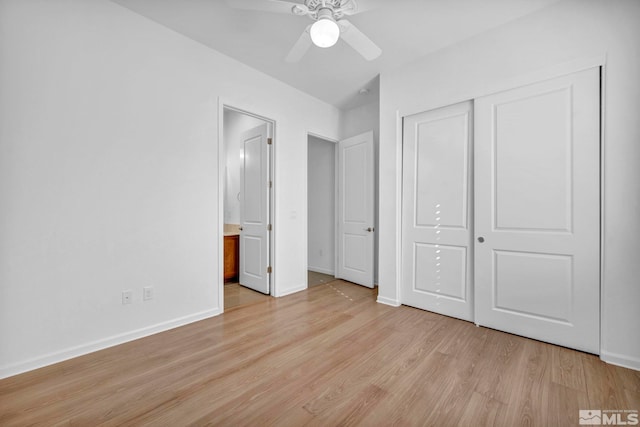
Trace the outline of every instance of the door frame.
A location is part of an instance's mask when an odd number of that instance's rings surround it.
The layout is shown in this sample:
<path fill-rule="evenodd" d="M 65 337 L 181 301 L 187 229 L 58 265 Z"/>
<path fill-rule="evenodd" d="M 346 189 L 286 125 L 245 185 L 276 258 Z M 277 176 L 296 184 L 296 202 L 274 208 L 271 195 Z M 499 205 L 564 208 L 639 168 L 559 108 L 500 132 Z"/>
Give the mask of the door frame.
<path fill-rule="evenodd" d="M 307 131 L 307 187 L 308 189 L 308 178 L 309 174 L 308 167 L 308 157 L 309 137 L 320 139 L 325 142 L 334 144 L 334 214 L 333 218 L 334 226 L 334 261 L 333 276 L 336 277 L 338 258 L 338 254 L 337 250 L 338 244 L 338 231 L 337 227 L 338 207 L 338 146 L 339 140 L 331 138 L 313 132 Z M 309 264 L 308 253 L 309 243 L 308 239 L 309 233 L 309 213 L 307 212 L 306 220 L 307 222 L 307 232 L 306 236 L 307 242 L 306 246 L 307 250 L 306 267 L 308 271 Z M 309 193 L 307 190 L 307 207 L 309 200 Z M 307 289 L 308 287 L 308 276 L 307 278 Z"/>
<path fill-rule="evenodd" d="M 440 100 L 435 103 L 419 103 L 410 109 L 395 111 L 396 168 L 395 227 L 396 234 L 395 245 L 395 275 L 394 298 L 382 297 L 378 296 L 377 302 L 397 307 L 401 305 L 402 297 L 402 267 L 403 256 L 402 249 L 403 241 L 402 237 L 403 193 L 403 148 L 404 144 L 403 133 L 404 118 L 412 115 L 469 100 L 474 100 L 481 97 L 527 85 L 532 84 L 596 67 L 600 69 L 600 171 L 600 241 L 599 245 L 600 253 L 599 262 L 600 272 L 599 276 L 600 290 L 600 339 L 599 358 L 605 361 L 614 359 L 603 350 L 607 330 L 604 326 L 607 318 L 605 308 L 606 283 L 604 279 L 604 267 L 606 256 L 604 245 L 606 235 L 605 222 L 605 179 L 606 175 L 605 166 L 605 149 L 606 145 L 605 130 L 605 121 L 606 81 L 607 67 L 606 54 L 579 59 L 538 70 L 529 74 L 517 76 L 479 91 L 474 91 Z"/>
<path fill-rule="evenodd" d="M 268 263 L 272 268 L 269 280 L 269 296 L 276 296 L 276 271 L 274 255 L 276 246 L 275 201 L 276 183 L 274 174 L 275 166 L 276 120 L 267 117 L 236 106 L 218 97 L 218 213 L 218 222 L 217 226 L 219 238 L 217 243 L 218 247 L 218 274 L 217 278 L 219 309 L 222 314 L 224 310 L 224 197 L 225 165 L 226 153 L 224 141 L 224 113 L 225 109 L 249 116 L 263 121 L 270 124 L 272 141 L 269 154 L 269 180 L 273 183 L 268 198 L 268 212 L 270 223 L 272 227 L 268 248 Z"/>

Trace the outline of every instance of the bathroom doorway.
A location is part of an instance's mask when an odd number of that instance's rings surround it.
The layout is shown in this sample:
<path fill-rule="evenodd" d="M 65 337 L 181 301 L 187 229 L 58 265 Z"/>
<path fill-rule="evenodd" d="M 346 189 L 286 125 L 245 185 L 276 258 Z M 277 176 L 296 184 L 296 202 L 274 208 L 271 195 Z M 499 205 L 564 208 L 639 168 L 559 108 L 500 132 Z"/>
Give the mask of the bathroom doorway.
<path fill-rule="evenodd" d="M 224 105 L 222 129 L 224 161 L 223 188 L 223 231 L 224 305 L 225 309 L 262 300 L 266 296 L 273 295 L 272 276 L 272 261 L 271 256 L 273 241 L 272 237 L 273 223 L 272 204 L 273 194 L 272 160 L 274 125 L 274 121 Z"/>

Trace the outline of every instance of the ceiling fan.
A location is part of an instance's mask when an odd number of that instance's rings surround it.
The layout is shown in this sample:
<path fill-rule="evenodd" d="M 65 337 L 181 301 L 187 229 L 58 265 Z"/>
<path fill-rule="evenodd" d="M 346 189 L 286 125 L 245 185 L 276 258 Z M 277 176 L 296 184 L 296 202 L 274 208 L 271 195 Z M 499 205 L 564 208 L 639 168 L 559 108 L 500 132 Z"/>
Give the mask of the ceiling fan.
<path fill-rule="evenodd" d="M 380 3 L 380 0 L 304 0 L 304 3 L 297 3 L 289 1 L 273 0 L 226 0 L 231 7 L 242 9 L 291 14 L 299 16 L 307 16 L 315 22 L 307 26 L 284 60 L 288 62 L 297 62 L 303 57 L 312 44 L 323 48 L 332 47 L 340 37 L 349 45 L 366 59 L 370 61 L 378 57 L 382 51 L 378 46 L 344 17 L 364 11 L 376 6 L 375 3 Z"/>

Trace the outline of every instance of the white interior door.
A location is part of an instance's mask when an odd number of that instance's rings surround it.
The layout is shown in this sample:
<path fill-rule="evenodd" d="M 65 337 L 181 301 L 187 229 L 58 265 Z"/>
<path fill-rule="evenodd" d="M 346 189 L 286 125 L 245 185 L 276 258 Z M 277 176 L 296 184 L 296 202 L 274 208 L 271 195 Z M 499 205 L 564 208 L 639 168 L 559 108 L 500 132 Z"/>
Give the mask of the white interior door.
<path fill-rule="evenodd" d="M 337 277 L 368 287 L 373 287 L 374 273 L 374 165 L 373 131 L 364 133 L 347 139 L 338 143 L 338 260 Z"/>
<path fill-rule="evenodd" d="M 472 112 L 471 101 L 454 105 L 406 117 L 403 126 L 403 205 L 402 238 L 402 277 L 401 300 L 403 304 L 467 320 L 473 320 L 473 295 L 471 283 L 472 266 L 471 240 L 472 211 L 471 206 Z"/>
<path fill-rule="evenodd" d="M 269 147 L 268 143 L 269 131 L 268 123 L 266 123 L 245 132 L 242 136 L 241 184 L 240 205 L 240 270 L 239 277 L 241 285 L 266 294 L 270 293 L 268 268 L 269 264 L 269 204 Z"/>
<path fill-rule="evenodd" d="M 477 99 L 475 103 L 475 285 L 476 323 L 509 332 L 594 353 L 599 353 L 599 232 L 599 69 L 591 69 L 566 76 Z"/>

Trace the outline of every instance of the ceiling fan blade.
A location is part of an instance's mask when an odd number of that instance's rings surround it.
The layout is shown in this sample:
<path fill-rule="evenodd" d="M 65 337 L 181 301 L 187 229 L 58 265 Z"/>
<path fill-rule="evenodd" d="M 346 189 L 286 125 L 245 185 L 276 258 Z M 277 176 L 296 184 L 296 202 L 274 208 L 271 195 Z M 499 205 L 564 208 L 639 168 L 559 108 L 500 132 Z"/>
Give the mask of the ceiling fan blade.
<path fill-rule="evenodd" d="M 297 62 L 305 55 L 312 43 L 310 35 L 310 31 L 311 25 L 306 27 L 306 28 L 287 55 L 284 61 L 291 63 Z"/>
<path fill-rule="evenodd" d="M 352 15 L 363 12 L 380 7 L 386 3 L 390 3 L 389 0 L 347 0 L 343 1 L 340 8 L 344 15 Z"/>
<path fill-rule="evenodd" d="M 291 14 L 291 13 L 300 14 L 304 14 L 308 12 L 308 8 L 304 4 L 286 1 L 276 0 L 226 0 L 227 4 L 231 7 L 238 9 L 253 10 L 264 11 L 269 12 Z M 298 11 L 299 12 L 294 12 L 294 8 Z"/>
<path fill-rule="evenodd" d="M 340 37 L 355 50 L 363 56 L 366 60 L 370 61 L 378 57 L 382 52 L 380 48 L 364 34 L 346 19 L 341 19 L 338 23 L 340 27 Z"/>

